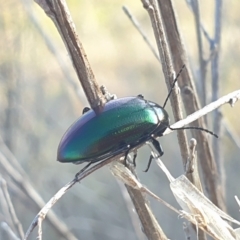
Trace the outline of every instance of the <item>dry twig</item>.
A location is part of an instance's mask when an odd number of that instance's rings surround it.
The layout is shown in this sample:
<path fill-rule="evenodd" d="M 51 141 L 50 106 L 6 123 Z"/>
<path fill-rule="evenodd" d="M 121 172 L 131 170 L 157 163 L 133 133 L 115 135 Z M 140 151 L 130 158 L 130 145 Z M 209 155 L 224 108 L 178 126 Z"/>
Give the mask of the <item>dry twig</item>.
<path fill-rule="evenodd" d="M 0 164 L 2 168 L 8 176 L 12 178 L 12 179 L 25 193 L 36 205 L 40 210 L 45 204 L 43 200 L 39 194 L 37 193 L 35 189 L 28 180 L 25 174 L 24 177 L 13 164 L 12 166 L 10 159 L 11 159 L 11 155 L 8 155 L 8 160 L 2 152 L 0 152 Z M 71 233 L 67 227 L 63 222 L 59 220 L 54 212 L 50 212 L 52 213 L 49 213 L 48 218 L 49 221 L 59 234 L 66 239 L 71 240 L 76 240 L 75 236 Z"/>
<path fill-rule="evenodd" d="M 9 237 L 11 237 L 12 240 L 20 240 L 20 238 L 18 238 L 6 222 L 1 222 L 0 225 L 1 228 L 7 233 Z"/>
<path fill-rule="evenodd" d="M 15 228 L 17 231 L 20 238 L 23 239 L 24 235 L 24 234 L 23 230 L 22 225 L 18 219 L 10 197 L 5 179 L 1 178 L 0 180 L 0 184 L 7 204 L 8 206 L 8 210 L 10 214 L 11 218 Z"/>

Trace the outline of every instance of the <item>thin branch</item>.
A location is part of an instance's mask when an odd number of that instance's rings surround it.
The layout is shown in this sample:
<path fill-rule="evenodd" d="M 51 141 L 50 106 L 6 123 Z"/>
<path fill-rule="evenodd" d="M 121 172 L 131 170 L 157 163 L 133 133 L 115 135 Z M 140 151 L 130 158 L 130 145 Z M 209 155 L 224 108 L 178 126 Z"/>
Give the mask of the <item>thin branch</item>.
<path fill-rule="evenodd" d="M 0 178 L 0 185 L 2 189 L 2 191 L 6 200 L 7 206 L 8 204 L 8 209 L 13 223 L 17 231 L 20 238 L 23 239 L 24 235 L 24 234 L 23 230 L 22 225 L 18 219 L 9 194 L 6 181 L 2 178 Z"/>
<path fill-rule="evenodd" d="M 197 143 L 196 139 L 192 138 L 190 141 L 190 155 L 187 164 L 185 168 L 185 174 L 186 176 L 190 174 L 192 175 L 191 177 L 193 180 L 194 185 L 198 188 L 199 191 L 203 192 L 203 191 L 199 175 L 197 159 L 196 150 Z"/>
<path fill-rule="evenodd" d="M 45 204 L 43 200 L 40 195 L 39 195 L 31 184 L 28 180 L 26 175 L 21 175 L 19 171 L 13 166 L 10 164 L 8 160 L 2 152 L 0 152 L 0 164 L 5 173 L 16 183 L 35 204 L 38 208 L 39 209 L 41 209 Z M 59 234 L 61 236 L 66 239 L 71 240 L 76 240 L 76 237 L 72 234 L 64 223 L 57 218 L 56 214 L 52 211 L 48 216 L 48 220 L 54 228 Z M 9 155 L 8 158 L 10 157 Z"/>
<path fill-rule="evenodd" d="M 28 229 L 25 235 L 24 240 L 28 239 L 28 238 L 30 234 L 37 225 L 38 225 L 39 221 L 42 221 L 46 216 L 48 212 L 59 199 L 72 187 L 83 179 L 89 175 L 93 172 L 102 167 L 106 165 L 112 161 L 119 157 L 119 156 L 99 163 L 90 168 L 78 175 L 77 173 L 76 176 L 73 180 L 68 183 L 57 192 L 46 204 L 40 211 L 34 219 Z"/>
<path fill-rule="evenodd" d="M 20 240 L 20 238 L 18 238 L 6 222 L 2 222 L 1 221 L 0 226 L 9 236 L 9 238 L 10 236 L 12 240 Z"/>
<path fill-rule="evenodd" d="M 217 47 L 218 51 L 215 52 L 214 57 L 213 57 L 211 62 L 212 80 L 212 101 L 214 101 L 219 98 L 219 60 L 220 48 L 221 40 L 222 18 L 222 0 L 215 0 L 215 31 L 214 42 Z M 224 166 L 221 148 L 221 141 L 212 140 L 214 141 L 212 143 L 213 147 L 213 151 L 216 161 L 217 168 L 218 172 L 218 179 L 217 179 L 219 186 L 222 186 L 223 190 L 223 196 L 225 199 L 225 175 Z M 214 122 L 213 128 L 214 132 L 220 136 L 222 135 L 222 115 L 219 111 L 215 111 L 214 113 L 213 111 L 213 124 Z"/>
<path fill-rule="evenodd" d="M 235 102 L 239 100 L 240 98 L 240 90 L 237 90 L 233 92 L 228 94 L 209 104 L 200 110 L 188 116 L 184 119 L 177 122 L 171 125 L 171 128 L 178 128 L 183 127 L 201 117 L 225 104 L 230 104 L 232 107 L 235 103 Z M 169 129 L 168 129 L 162 134 L 164 135 L 168 134 L 173 131 Z"/>
<path fill-rule="evenodd" d="M 8 223 L 10 224 L 11 223 L 12 225 L 11 218 L 10 214 L 8 210 L 8 206 L 6 202 L 6 200 L 3 193 L 2 189 L 0 187 L 0 208 L 2 211 L 0 213 L 0 221 L 2 220 L 3 222 L 3 220 Z M 12 228 L 13 228 L 13 225 L 9 226 Z M 1 178 L 1 174 L 0 176 Z"/>
<path fill-rule="evenodd" d="M 32 223 L 27 231 L 25 235 L 24 240 L 28 238 L 30 234 L 37 225 L 38 227 L 38 236 L 41 240 L 42 234 L 42 222 L 45 218 L 48 212 L 59 199 L 72 187 L 78 182 L 80 181 L 98 169 L 108 164 L 114 160 L 119 158 L 119 156 L 117 157 L 112 158 L 114 159 L 109 159 L 105 161 L 103 161 L 97 164 L 85 171 L 80 174 L 76 174 L 76 177 L 57 192 L 41 210 L 34 219 Z M 139 194 L 139 192 L 143 192 L 148 194 L 154 198 L 162 203 L 173 211 L 179 214 L 180 212 L 164 201 L 147 189 L 147 188 L 143 187 L 134 194 Z M 156 238 L 156 232 L 152 231 L 151 235 L 150 233 L 151 238 L 149 239 L 159 239 L 159 234 L 158 236 L 157 234 L 158 238 Z M 130 195 L 136 190 L 132 186 L 131 188 Z M 136 210 L 140 210 L 142 213 L 146 212 L 144 211 L 146 210 L 142 209 L 141 210 L 137 208 Z M 135 195 L 134 195 L 132 200 L 134 201 L 135 197 Z M 130 186 L 126 186 L 127 190 Z M 148 208 L 149 208 L 146 204 L 144 205 Z M 153 215 L 150 216 L 155 219 Z M 134 204 L 138 204 L 138 200 L 137 202 Z M 148 216 L 148 214 L 144 217 Z M 145 232 L 145 233 L 149 235 L 149 234 Z M 144 201 L 145 203 L 145 198 Z"/>
<path fill-rule="evenodd" d="M 202 23 L 200 23 L 201 25 L 201 29 L 203 33 L 203 34 L 207 40 L 210 44 L 211 47 L 213 43 L 214 45 L 214 41 L 213 40 L 208 33 Z"/>
<path fill-rule="evenodd" d="M 137 30 L 143 38 L 145 42 L 151 51 L 158 61 L 160 61 L 159 57 L 155 49 L 151 43 L 147 36 L 142 29 L 139 23 L 135 17 L 130 13 L 129 9 L 125 6 L 122 7 L 122 8 L 124 12 L 132 23 Z"/>
<path fill-rule="evenodd" d="M 96 81 L 92 70 L 89 63 L 85 52 L 76 32 L 75 26 L 67 6 L 66 2 L 63 0 L 35 0 L 35 2 L 39 4 L 45 12 L 52 20 L 56 26 L 69 53 L 72 59 L 72 62 L 80 82 L 82 86 L 91 108 L 95 110 L 95 112 L 100 113 L 105 103 L 105 99 L 102 94 L 99 86 Z"/>
<path fill-rule="evenodd" d="M 212 101 L 215 101 L 219 96 L 219 52 L 221 40 L 222 14 L 222 0 L 215 0 L 215 30 L 214 45 L 215 45 L 219 46 L 217 48 L 218 50 L 214 56 L 214 57 L 212 60 Z M 217 118 L 214 118 L 214 122 L 216 119 Z"/>
<path fill-rule="evenodd" d="M 195 23 L 195 27 L 197 35 L 198 51 L 199 62 L 200 68 L 199 75 L 200 75 L 199 79 L 201 88 L 200 93 L 200 99 L 202 103 L 202 106 L 205 106 L 207 103 L 207 97 L 206 92 L 207 94 L 206 75 L 206 64 L 203 55 L 203 46 L 201 34 L 201 19 L 199 5 L 199 1 L 197 0 L 190 0 L 192 1 L 187 1 L 191 8 L 194 14 Z"/>
<path fill-rule="evenodd" d="M 38 237 L 37 238 L 38 240 L 42 240 L 42 225 L 43 219 L 41 218 L 39 218 L 38 225 Z"/>
<path fill-rule="evenodd" d="M 203 61 L 205 65 L 205 71 L 204 73 L 206 79 L 206 69 L 208 64 L 213 58 L 215 54 L 218 50 L 218 48 L 214 41 L 210 36 L 206 30 L 201 21 L 200 23 L 200 27 L 204 36 L 209 43 L 210 49 L 211 50 L 210 53 L 209 57 L 203 60 Z M 192 0 L 186 0 L 187 3 L 189 7 L 193 13 L 195 15 L 196 15 L 193 9 L 194 7 L 192 3 Z M 204 89 L 203 85 L 202 88 L 203 89 Z M 201 57 L 202 59 L 204 58 L 202 57 Z M 197 44 L 200 45 L 202 44 Z M 203 51 L 202 54 L 203 56 Z M 205 82 L 204 84 L 206 84 Z M 207 99 L 207 96 L 206 97 Z"/>

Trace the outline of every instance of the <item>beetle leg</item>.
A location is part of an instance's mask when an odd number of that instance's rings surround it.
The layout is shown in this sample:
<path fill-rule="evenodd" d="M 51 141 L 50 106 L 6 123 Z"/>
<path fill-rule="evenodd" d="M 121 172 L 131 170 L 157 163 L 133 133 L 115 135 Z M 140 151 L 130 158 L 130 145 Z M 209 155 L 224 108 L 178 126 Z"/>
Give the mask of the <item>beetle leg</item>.
<path fill-rule="evenodd" d="M 79 175 L 83 173 L 92 163 L 93 162 L 89 162 L 86 166 L 79 171 L 75 176 L 75 179 L 77 179 Z"/>
<path fill-rule="evenodd" d="M 123 162 L 125 166 L 127 166 L 127 162 L 125 161 L 127 161 L 127 157 L 130 150 L 130 145 L 126 146 L 128 147 L 127 151 L 125 153 L 124 161 Z"/>
<path fill-rule="evenodd" d="M 164 154 L 162 147 L 158 141 L 154 138 L 152 138 L 152 143 L 155 148 L 159 154 L 159 158 L 160 157 Z"/>
<path fill-rule="evenodd" d="M 135 168 L 136 166 L 136 160 L 137 154 L 137 150 L 134 151 L 133 160 L 133 164 Z"/>
<path fill-rule="evenodd" d="M 153 137 L 151 138 L 152 142 L 152 143 L 154 147 L 157 151 L 159 155 L 160 158 L 164 153 L 162 147 L 158 141 Z M 146 170 L 142 171 L 145 172 L 147 172 L 149 170 L 151 163 L 154 158 L 154 157 L 151 153 Z"/>
<path fill-rule="evenodd" d="M 151 154 L 149 159 L 147 167 L 143 172 L 147 172 L 149 169 L 153 158 L 154 158 L 152 154 Z"/>

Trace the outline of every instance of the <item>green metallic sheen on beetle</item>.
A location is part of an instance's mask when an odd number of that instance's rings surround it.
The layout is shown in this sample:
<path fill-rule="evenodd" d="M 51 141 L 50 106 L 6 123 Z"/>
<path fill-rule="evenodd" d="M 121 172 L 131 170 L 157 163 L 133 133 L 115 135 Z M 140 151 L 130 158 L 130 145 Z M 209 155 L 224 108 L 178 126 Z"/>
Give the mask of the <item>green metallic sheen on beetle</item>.
<path fill-rule="evenodd" d="M 167 112 L 162 107 L 155 103 L 144 99 L 141 97 L 127 97 L 109 101 L 105 105 L 103 110 L 100 114 L 96 115 L 94 111 L 90 110 L 83 114 L 65 133 L 60 142 L 58 149 L 57 160 L 61 162 L 71 162 L 76 163 L 91 162 L 95 162 L 108 159 L 119 154 L 138 148 L 147 141 L 153 138 L 160 137 L 169 125 L 169 118 Z"/>

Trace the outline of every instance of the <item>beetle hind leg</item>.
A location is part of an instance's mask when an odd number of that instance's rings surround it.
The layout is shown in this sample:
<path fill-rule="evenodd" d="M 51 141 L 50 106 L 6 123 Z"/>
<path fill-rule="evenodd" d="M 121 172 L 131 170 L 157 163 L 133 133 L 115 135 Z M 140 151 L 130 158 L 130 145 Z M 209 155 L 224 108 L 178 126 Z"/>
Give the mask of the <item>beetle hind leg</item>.
<path fill-rule="evenodd" d="M 89 162 L 86 166 L 81 169 L 75 176 L 75 179 L 77 179 L 81 173 L 82 174 L 93 162 Z"/>

